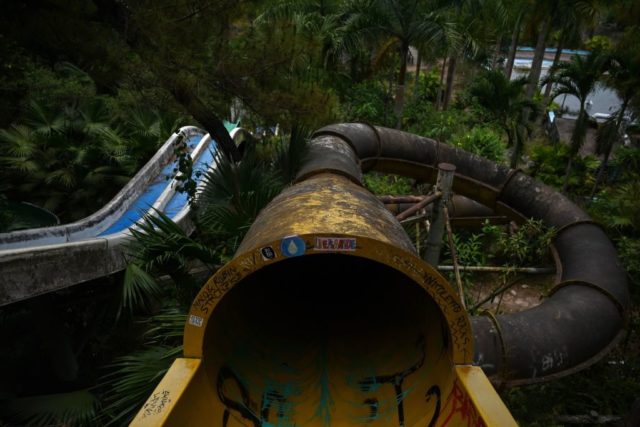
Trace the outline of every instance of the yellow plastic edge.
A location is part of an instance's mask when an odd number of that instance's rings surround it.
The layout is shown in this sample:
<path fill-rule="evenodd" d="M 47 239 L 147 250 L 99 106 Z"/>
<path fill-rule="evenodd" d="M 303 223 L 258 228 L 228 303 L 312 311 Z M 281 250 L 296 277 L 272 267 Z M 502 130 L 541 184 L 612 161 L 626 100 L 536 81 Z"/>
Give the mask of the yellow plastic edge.
<path fill-rule="evenodd" d="M 174 410 L 180 406 L 188 405 L 188 402 L 180 402 L 189 387 L 193 388 L 192 381 L 198 372 L 201 365 L 201 359 L 196 359 L 178 358 L 173 363 L 158 385 L 138 413 L 130 425 L 134 427 L 159 426 L 172 425 L 167 421 Z"/>
<path fill-rule="evenodd" d="M 480 367 L 474 366 L 456 366 L 456 374 L 460 384 L 464 391 L 469 397 L 473 405 L 484 422 L 487 427 L 517 427 L 517 423 Z"/>

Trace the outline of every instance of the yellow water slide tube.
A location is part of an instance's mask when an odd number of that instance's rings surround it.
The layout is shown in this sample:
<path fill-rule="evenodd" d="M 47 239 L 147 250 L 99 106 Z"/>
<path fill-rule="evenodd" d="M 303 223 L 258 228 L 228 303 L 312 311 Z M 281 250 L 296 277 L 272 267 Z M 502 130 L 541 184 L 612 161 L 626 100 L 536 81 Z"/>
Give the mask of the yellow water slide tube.
<path fill-rule="evenodd" d="M 472 366 L 474 340 L 470 320 L 453 288 L 434 268 L 420 259 L 400 224 L 379 200 L 349 175 L 335 170 L 316 169 L 280 194 L 260 213 L 233 259 L 208 281 L 192 304 L 185 329 L 183 357 L 176 360 L 134 420 L 132 426 L 372 426 L 513 426 L 517 425 L 480 367 Z"/>

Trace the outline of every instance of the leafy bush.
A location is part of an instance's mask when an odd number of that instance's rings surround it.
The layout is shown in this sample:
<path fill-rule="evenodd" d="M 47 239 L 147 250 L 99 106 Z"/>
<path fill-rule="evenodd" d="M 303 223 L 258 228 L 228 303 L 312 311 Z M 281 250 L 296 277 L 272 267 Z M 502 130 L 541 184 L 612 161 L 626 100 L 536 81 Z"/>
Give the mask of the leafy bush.
<path fill-rule="evenodd" d="M 432 103 L 436 100 L 438 89 L 440 85 L 439 80 L 439 71 L 433 68 L 428 74 L 422 73 L 419 77 L 418 82 L 413 87 L 413 93 L 407 105 L 427 102 Z"/>
<path fill-rule="evenodd" d="M 612 229 L 617 229 L 618 232 L 627 233 L 636 233 L 640 232 L 640 204 L 637 197 L 640 193 L 640 181 L 633 181 L 606 188 L 602 190 L 589 206 L 589 212 L 601 223 Z"/>
<path fill-rule="evenodd" d="M 454 136 L 450 142 L 453 145 L 475 154 L 479 155 L 493 161 L 500 162 L 504 161 L 505 153 L 505 147 L 499 134 L 492 127 L 483 126 L 473 128 L 465 134 Z"/>
<path fill-rule="evenodd" d="M 567 165 L 570 154 L 570 147 L 565 144 L 557 144 L 553 145 L 541 144 L 536 144 L 531 146 L 530 151 L 530 156 L 531 162 L 528 168 L 528 174 L 557 189 L 562 188 Z M 597 168 L 600 164 L 599 160 L 593 156 L 587 156 L 583 157 L 577 156 L 573 160 L 573 164 L 569 181 L 569 190 L 572 194 L 579 195 L 588 195 L 595 181 L 595 175 Z"/>
<path fill-rule="evenodd" d="M 622 237 L 618 242 L 618 252 L 624 266 L 631 280 L 631 291 L 635 294 L 636 298 L 640 295 L 640 238 Z"/>
<path fill-rule="evenodd" d="M 471 233 L 467 232 L 454 233 L 453 238 L 458 256 L 461 265 L 484 265 L 488 263 L 518 267 L 546 265 L 549 257 L 549 248 L 555 235 L 555 230 L 544 225 L 542 220 L 529 219 L 515 228 L 493 225 L 485 222 L 480 232 Z M 450 253 L 447 242 L 445 244 L 444 256 L 450 258 Z"/>
<path fill-rule="evenodd" d="M 589 414 L 593 411 L 602 415 L 615 415 L 624 416 L 630 409 L 634 401 L 640 393 L 640 384 L 637 380 L 640 369 L 640 359 L 636 351 L 632 351 L 627 345 L 615 350 L 600 362 L 581 372 L 551 382 L 508 389 L 502 392 L 501 396 L 514 416 L 522 426 L 537 427 L 562 426 L 567 425 L 557 420 L 559 415 L 582 415 Z M 629 339 L 636 341 L 637 337 Z M 637 330 L 637 325 L 633 329 Z"/>
<path fill-rule="evenodd" d="M 414 106 L 410 109 L 405 109 L 405 118 L 406 126 L 409 132 L 435 139 L 441 142 L 447 142 L 455 135 L 464 131 L 467 127 L 471 117 L 465 112 L 460 110 L 452 109 L 444 111 L 436 111 L 431 105 L 423 104 Z"/>
<path fill-rule="evenodd" d="M 379 80 L 368 80 L 361 83 L 356 84 L 351 87 L 344 96 L 341 105 L 341 116 L 343 121 L 349 121 L 364 122 L 384 126 L 391 127 L 395 125 L 396 118 L 393 112 L 393 100 L 384 85 Z"/>
<path fill-rule="evenodd" d="M 538 266 L 547 264 L 549 257 L 549 248 L 555 235 L 555 229 L 546 226 L 542 220 L 529 219 L 510 232 L 506 232 L 502 227 L 494 226 L 487 223 L 483 226 L 483 231 L 493 248 L 492 258 L 501 263 L 514 266 Z"/>
<path fill-rule="evenodd" d="M 364 175 L 364 185 L 373 193 L 379 195 L 400 195 L 409 194 L 412 192 L 411 183 L 411 179 L 395 175 L 378 173 L 379 172 L 371 172 Z"/>

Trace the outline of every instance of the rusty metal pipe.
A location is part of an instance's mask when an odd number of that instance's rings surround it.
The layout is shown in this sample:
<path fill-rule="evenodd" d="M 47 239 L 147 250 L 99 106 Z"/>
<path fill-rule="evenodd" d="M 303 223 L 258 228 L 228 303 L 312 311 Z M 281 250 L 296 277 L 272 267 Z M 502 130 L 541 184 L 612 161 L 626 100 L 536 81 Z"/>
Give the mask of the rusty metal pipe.
<path fill-rule="evenodd" d="M 438 191 L 424 198 L 423 200 L 397 215 L 396 218 L 399 221 L 406 219 L 412 215 L 420 210 L 425 208 L 428 204 L 432 203 L 438 199 L 442 196 L 442 192 Z"/>
<path fill-rule="evenodd" d="M 311 144 L 315 146 L 317 138 L 339 140 L 351 147 L 363 171 L 374 169 L 435 182 L 437 163 L 446 162 L 456 165 L 455 192 L 471 198 L 497 212 L 513 219 L 537 218 L 558 229 L 555 244 L 558 254 L 558 270 L 562 272 L 557 292 L 538 307 L 517 314 L 472 318 L 475 349 L 474 363 L 479 364 L 494 381 L 509 385 L 538 382 L 563 376 L 591 365 L 603 357 L 615 342 L 624 326 L 630 299 L 626 275 L 618 259 L 613 245 L 598 225 L 594 224 L 586 213 L 563 195 L 517 170 L 513 170 L 462 150 L 425 138 L 395 130 L 360 124 L 339 124 L 325 127 L 316 132 Z M 333 167 L 334 158 L 325 156 L 304 167 L 307 175 L 314 167 L 324 170 L 337 170 L 341 173 L 351 174 L 346 167 Z M 351 178 L 355 182 L 359 176 L 356 172 Z"/>

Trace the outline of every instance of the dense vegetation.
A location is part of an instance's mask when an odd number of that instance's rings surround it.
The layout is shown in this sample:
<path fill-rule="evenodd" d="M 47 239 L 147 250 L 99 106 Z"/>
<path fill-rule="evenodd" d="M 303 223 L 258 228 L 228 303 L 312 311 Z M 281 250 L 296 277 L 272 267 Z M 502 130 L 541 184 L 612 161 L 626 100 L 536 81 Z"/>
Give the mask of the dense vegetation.
<path fill-rule="evenodd" d="M 524 170 L 571 197 L 601 222 L 616 245 L 629 276 L 634 302 L 626 340 L 607 358 L 588 370 L 553 383 L 504 391 L 504 397 L 517 419 L 525 425 L 562 425 L 557 416 L 590 413 L 625 416 L 639 392 L 638 307 L 640 292 L 640 150 L 637 139 L 623 147 L 624 133 L 634 134 L 630 122 L 640 109 L 640 4 L 629 0 L 602 2 L 594 0 L 527 1 L 521 0 L 348 0 L 88 1 L 39 0 L 4 4 L 0 30 L 0 231 L 16 220 L 7 207 L 9 202 L 27 201 L 55 212 L 64 222 L 82 218 L 108 201 L 180 124 L 198 123 L 225 147 L 231 142 L 220 119 L 241 120 L 243 127 L 267 132 L 260 143 L 246 151 L 240 163 L 224 157 L 216 172 L 207 174 L 208 189 L 194 200 L 196 233 L 190 237 L 164 216 L 147 218 L 132 243 L 130 265 L 123 274 L 0 309 L 0 376 L 0 425 L 122 425 L 134 415 L 179 351 L 186 310 L 204 279 L 230 258 L 257 213 L 291 181 L 305 153 L 306 131 L 334 121 L 362 121 L 418 133 Z M 468 264 L 535 265 L 547 261 L 540 250 L 554 234 L 533 221 L 515 231 L 491 226 L 472 232 L 456 232 L 455 239 L 461 261 Z M 547 81 L 556 83 L 556 94 L 575 94 L 580 106 L 571 136 L 559 142 L 546 134 L 540 121 L 556 95 L 538 83 L 544 46 L 591 49 L 592 54 L 561 63 L 558 55 Z M 591 123 L 586 109 L 588 93 L 598 84 L 616 91 L 622 103 L 607 122 L 597 125 L 596 150 L 588 156 L 582 151 Z M 371 174 L 365 181 L 378 194 L 408 194 L 422 187 L 408 179 Z M 536 46 L 529 79 L 512 79 L 514 47 L 519 44 Z M 286 136 L 268 135 L 278 125 Z"/>

